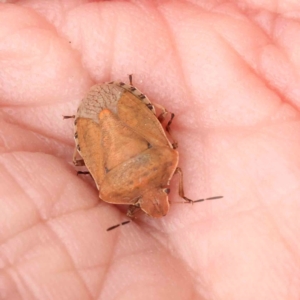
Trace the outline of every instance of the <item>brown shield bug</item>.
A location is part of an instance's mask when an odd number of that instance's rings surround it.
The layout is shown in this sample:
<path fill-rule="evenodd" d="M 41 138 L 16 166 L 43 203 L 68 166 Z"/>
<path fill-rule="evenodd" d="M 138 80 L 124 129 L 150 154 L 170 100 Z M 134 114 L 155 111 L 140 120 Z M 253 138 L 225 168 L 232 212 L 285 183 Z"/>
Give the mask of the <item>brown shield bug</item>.
<path fill-rule="evenodd" d="M 187 202 L 191 203 L 221 198 L 220 196 L 196 200 L 192 200 L 184 196 L 182 172 L 178 165 L 179 156 L 176 142 L 170 143 L 170 126 L 175 115 L 160 106 L 151 104 L 148 98 L 132 85 L 132 79 L 130 75 L 130 85 L 120 82 L 110 82 L 93 86 L 81 103 L 75 116 L 70 116 L 65 118 L 75 117 L 75 138 L 76 146 L 72 162 L 77 166 L 85 165 L 97 185 L 100 199 L 108 203 L 129 205 L 127 216 L 132 219 L 138 211 L 142 211 L 148 215 L 157 218 L 165 216 L 169 209 L 168 195 L 170 191 L 170 181 L 175 173 L 180 173 L 179 190 L 179 195 Z M 170 119 L 166 127 L 169 139 L 161 123 L 170 113 Z M 127 221 L 106 229 L 110 230 L 130 222 Z M 159 108 L 161 112 L 157 117 L 155 108 Z M 78 152 L 82 158 L 77 158 Z"/>

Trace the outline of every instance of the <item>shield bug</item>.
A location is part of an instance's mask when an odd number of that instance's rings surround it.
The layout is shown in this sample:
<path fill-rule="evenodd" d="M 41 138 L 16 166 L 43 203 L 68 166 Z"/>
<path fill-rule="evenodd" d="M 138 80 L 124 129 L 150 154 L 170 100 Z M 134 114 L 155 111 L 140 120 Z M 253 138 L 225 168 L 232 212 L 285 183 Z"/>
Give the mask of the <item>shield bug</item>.
<path fill-rule="evenodd" d="M 185 201 L 190 203 L 221 198 L 221 196 L 196 200 L 192 200 L 184 196 L 182 172 L 178 165 L 179 156 L 176 142 L 170 142 L 170 128 L 174 115 L 159 105 L 153 105 L 145 95 L 132 85 L 132 79 L 130 75 L 130 85 L 120 82 L 110 82 L 93 86 L 81 103 L 75 116 L 69 116 L 75 118 L 75 140 L 76 146 L 72 162 L 77 166 L 85 165 L 97 185 L 100 199 L 108 203 L 129 205 L 127 216 L 132 219 L 138 211 L 142 211 L 148 215 L 155 218 L 163 217 L 168 213 L 169 207 L 168 195 L 170 191 L 170 181 L 175 173 L 180 173 L 179 194 Z M 166 127 L 167 134 L 161 124 L 169 113 L 170 119 Z M 106 229 L 110 230 L 130 222 L 127 221 Z M 160 109 L 160 114 L 156 114 L 156 108 Z M 78 153 L 82 158 L 77 158 Z"/>

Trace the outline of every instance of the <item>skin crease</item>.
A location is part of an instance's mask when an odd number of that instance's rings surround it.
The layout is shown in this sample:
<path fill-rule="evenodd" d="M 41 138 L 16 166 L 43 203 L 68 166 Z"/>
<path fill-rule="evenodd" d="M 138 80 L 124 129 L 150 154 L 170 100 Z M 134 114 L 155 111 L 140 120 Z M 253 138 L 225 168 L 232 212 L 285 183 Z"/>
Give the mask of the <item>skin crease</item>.
<path fill-rule="evenodd" d="M 245 1 L 239 6 L 240 1 L 149 1 L 108 1 L 88 3 L 84 1 L 18 1 L 14 4 L 0 4 L 0 79 L 1 100 L 0 137 L 1 144 L 0 251 L 0 299 L 273 299 L 300 299 L 299 253 L 300 207 L 300 133 L 299 110 L 300 88 L 299 3 L 290 1 Z M 133 83 L 151 99 L 177 114 L 172 127 L 174 137 L 179 141 L 180 163 L 184 173 L 186 197 L 196 198 L 224 195 L 223 199 L 190 205 L 176 204 L 181 201 L 177 193 L 178 177 L 172 181 L 170 199 L 172 203 L 169 214 L 160 220 L 142 216 L 135 222 L 106 233 L 108 227 L 127 220 L 123 209 L 99 201 L 94 183 L 86 176 L 77 176 L 71 162 L 74 144 L 72 120 L 63 120 L 61 116 L 74 114 L 82 98 L 93 83 L 117 80 L 128 81 L 128 74 L 133 74 Z"/>

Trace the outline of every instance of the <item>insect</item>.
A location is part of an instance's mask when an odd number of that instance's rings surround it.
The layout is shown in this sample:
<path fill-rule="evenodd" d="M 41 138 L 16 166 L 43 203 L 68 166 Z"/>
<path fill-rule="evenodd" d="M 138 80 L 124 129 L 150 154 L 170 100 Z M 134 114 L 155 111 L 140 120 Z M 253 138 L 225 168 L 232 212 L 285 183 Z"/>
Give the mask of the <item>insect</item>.
<path fill-rule="evenodd" d="M 177 149 L 177 143 L 171 140 L 170 128 L 174 115 L 159 105 L 153 105 L 145 95 L 132 85 L 132 78 L 130 74 L 130 85 L 120 82 L 110 82 L 93 86 L 81 103 L 75 116 L 67 116 L 63 118 L 75 118 L 75 140 L 76 146 L 73 157 L 73 161 L 76 166 L 81 166 L 85 165 L 97 185 L 100 199 L 111 204 L 124 204 L 129 205 L 127 215 L 131 220 L 140 210 L 153 218 L 159 218 L 165 216 L 168 212 L 170 204 L 168 198 L 170 191 L 170 181 L 175 173 L 180 173 L 179 190 L 179 195 L 187 202 L 191 203 L 222 198 L 222 196 L 196 200 L 191 200 L 184 195 L 182 170 L 178 167 L 179 155 Z M 169 120 L 164 130 L 162 123 L 169 114 Z M 106 229 L 111 230 L 130 221 L 126 221 Z M 161 112 L 157 116 L 156 109 L 157 107 Z"/>

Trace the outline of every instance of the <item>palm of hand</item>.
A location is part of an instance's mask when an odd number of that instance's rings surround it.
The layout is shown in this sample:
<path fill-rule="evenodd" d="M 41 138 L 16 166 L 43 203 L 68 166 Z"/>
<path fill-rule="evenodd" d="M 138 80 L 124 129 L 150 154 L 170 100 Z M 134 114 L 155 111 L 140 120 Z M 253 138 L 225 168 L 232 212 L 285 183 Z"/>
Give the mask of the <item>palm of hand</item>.
<path fill-rule="evenodd" d="M 113 1 L 88 4 L 58 12 L 51 8 L 35 9 L 6 4 L 0 6 L 0 18 L 2 35 L 0 69 L 2 115 L 1 196 L 1 253 L 0 298 L 19 299 L 251 299 L 299 299 L 297 258 L 299 253 L 296 234 L 299 227 L 298 152 L 296 148 L 300 143 L 298 118 L 299 78 L 296 68 L 299 63 L 299 43 L 294 43 L 298 19 L 273 18 L 272 7 L 256 8 L 257 14 L 247 15 L 233 6 L 220 6 L 210 10 L 192 5 L 187 2 L 166 4 L 157 7 L 141 6 Z M 72 124 L 62 120 L 62 115 L 74 113 L 80 100 L 92 83 L 113 80 L 126 80 L 128 73 L 134 73 L 135 84 L 152 100 L 162 104 L 177 115 L 172 129 L 179 143 L 180 165 L 184 169 L 186 193 L 193 198 L 224 194 L 224 199 L 191 206 L 173 203 L 170 213 L 164 219 L 154 220 L 144 217 L 138 222 L 108 234 L 105 229 L 124 218 L 117 208 L 99 201 L 93 182 L 76 177 L 75 169 L 69 164 L 73 149 Z M 172 185 L 171 202 L 178 202 L 176 180 Z M 286 13 L 279 7 L 280 15 Z"/>

